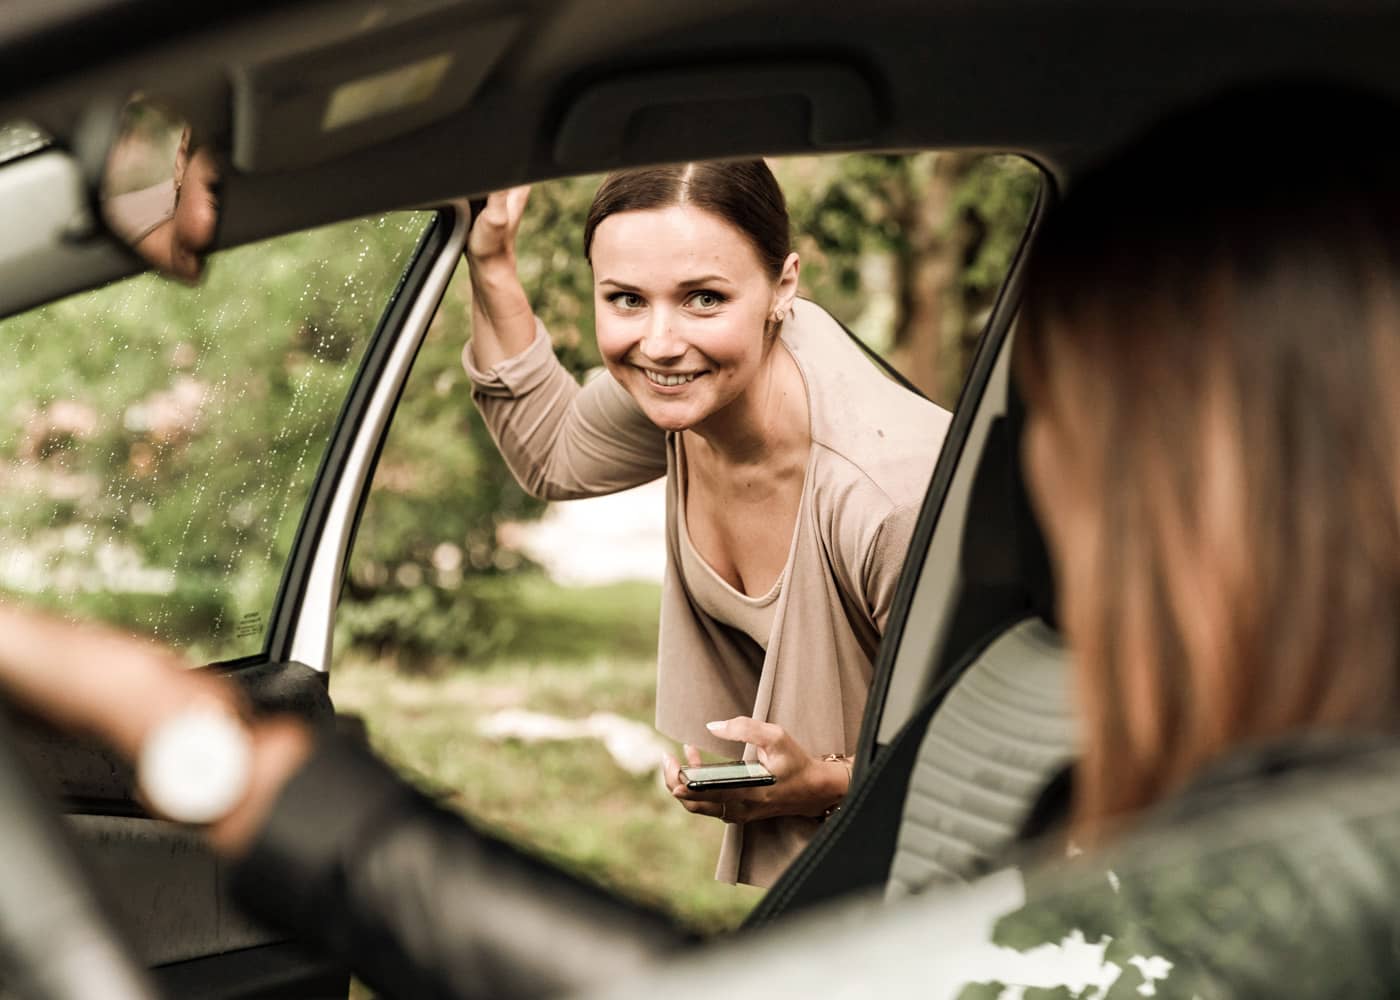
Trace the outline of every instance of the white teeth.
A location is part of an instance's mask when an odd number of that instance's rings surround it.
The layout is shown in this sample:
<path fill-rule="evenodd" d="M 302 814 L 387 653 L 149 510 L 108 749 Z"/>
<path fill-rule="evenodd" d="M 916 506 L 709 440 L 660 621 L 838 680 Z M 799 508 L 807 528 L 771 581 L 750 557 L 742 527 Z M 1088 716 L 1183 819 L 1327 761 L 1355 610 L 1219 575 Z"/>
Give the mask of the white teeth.
<path fill-rule="evenodd" d="M 698 374 L 672 375 L 657 373 L 647 369 L 643 369 L 647 378 L 655 384 L 663 386 L 674 386 L 684 384 L 693 381 Z"/>

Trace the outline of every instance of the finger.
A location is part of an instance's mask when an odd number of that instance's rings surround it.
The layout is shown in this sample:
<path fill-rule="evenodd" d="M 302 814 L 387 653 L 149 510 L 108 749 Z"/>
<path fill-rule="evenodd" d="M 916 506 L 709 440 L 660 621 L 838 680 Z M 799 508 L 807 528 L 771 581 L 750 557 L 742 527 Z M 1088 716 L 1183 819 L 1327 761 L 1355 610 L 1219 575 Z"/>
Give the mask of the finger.
<path fill-rule="evenodd" d="M 772 723 L 760 722 L 750 717 L 741 716 L 736 718 L 706 723 L 707 728 L 718 737 L 736 742 L 748 743 L 760 748 L 769 749 L 773 747 L 785 737 L 786 732 L 782 727 Z"/>
<path fill-rule="evenodd" d="M 521 185 L 509 189 L 504 193 L 504 197 L 507 219 L 513 222 L 518 222 L 523 215 L 531 190 L 531 185 Z"/>
<path fill-rule="evenodd" d="M 678 787 L 684 787 L 679 775 L 679 765 L 676 759 L 669 754 L 663 754 L 662 761 L 662 777 L 668 790 L 674 793 Z"/>
<path fill-rule="evenodd" d="M 509 207 L 508 202 L 510 191 L 506 190 L 498 190 L 488 194 L 484 208 L 479 214 L 478 219 L 495 226 L 503 226 L 509 218 Z"/>
<path fill-rule="evenodd" d="M 700 752 L 697 748 L 689 744 L 683 744 L 683 750 L 689 766 L 702 766 L 703 762 Z"/>
<path fill-rule="evenodd" d="M 728 807 L 720 803 L 696 799 L 683 798 L 677 795 L 677 800 L 685 809 L 693 814 L 719 818 L 726 813 Z"/>
<path fill-rule="evenodd" d="M 754 797 L 753 793 L 764 790 L 755 788 L 727 789 L 691 789 L 682 781 L 679 788 L 674 792 L 675 797 L 693 801 L 716 803 L 730 803 L 732 808 L 734 803 L 741 803 L 749 801 Z"/>

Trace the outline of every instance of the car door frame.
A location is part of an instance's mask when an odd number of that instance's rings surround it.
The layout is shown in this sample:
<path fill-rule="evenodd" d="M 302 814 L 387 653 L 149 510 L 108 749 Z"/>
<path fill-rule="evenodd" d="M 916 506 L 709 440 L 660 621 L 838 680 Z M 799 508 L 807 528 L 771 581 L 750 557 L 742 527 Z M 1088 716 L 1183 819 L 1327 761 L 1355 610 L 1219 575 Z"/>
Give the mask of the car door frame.
<path fill-rule="evenodd" d="M 347 396 L 313 484 L 269 620 L 268 640 L 262 658 L 276 662 L 299 663 L 325 674 L 330 668 L 335 612 L 353 542 L 393 416 L 416 357 L 463 252 L 470 223 L 470 210 L 465 202 L 455 202 L 438 209 L 377 328 Z"/>

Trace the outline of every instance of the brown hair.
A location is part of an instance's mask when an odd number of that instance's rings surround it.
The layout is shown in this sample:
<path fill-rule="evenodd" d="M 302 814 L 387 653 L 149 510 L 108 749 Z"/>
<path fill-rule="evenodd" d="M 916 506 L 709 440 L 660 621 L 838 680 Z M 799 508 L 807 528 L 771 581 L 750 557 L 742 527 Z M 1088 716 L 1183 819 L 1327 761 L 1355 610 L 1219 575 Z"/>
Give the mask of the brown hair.
<path fill-rule="evenodd" d="M 1029 406 L 1048 420 L 1086 507 L 1079 538 L 1060 540 L 1061 616 L 1073 648 L 1087 744 L 1076 774 L 1073 827 L 1079 839 L 1093 841 L 1123 818 L 1180 787 L 1205 764 L 1231 749 L 1305 731 L 1393 727 L 1400 718 L 1400 245 L 1400 109 L 1378 99 L 1335 89 L 1294 86 L 1241 93 L 1174 119 L 1077 184 L 1047 225 L 1032 271 L 1016 346 L 1016 374 Z"/>
<path fill-rule="evenodd" d="M 609 173 L 596 193 L 585 222 L 583 249 L 591 264 L 591 247 L 597 226 L 610 215 L 628 211 L 657 209 L 690 204 L 714 214 L 736 227 L 750 241 L 770 279 L 778 279 L 790 249 L 790 225 L 783 193 L 767 164 L 762 159 L 674 164 Z"/>

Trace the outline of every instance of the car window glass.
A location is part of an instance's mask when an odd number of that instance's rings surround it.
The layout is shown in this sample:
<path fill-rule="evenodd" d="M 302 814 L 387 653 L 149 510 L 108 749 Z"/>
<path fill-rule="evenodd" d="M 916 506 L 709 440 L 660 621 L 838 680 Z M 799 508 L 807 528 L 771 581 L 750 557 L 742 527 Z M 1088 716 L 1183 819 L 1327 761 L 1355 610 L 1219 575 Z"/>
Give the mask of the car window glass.
<path fill-rule="evenodd" d="M 448 290 L 396 412 L 356 542 L 339 611 L 332 692 L 339 708 L 364 714 L 373 740 L 415 778 L 499 832 L 625 894 L 664 906 L 705 932 L 734 926 L 757 900 L 760 891 L 713 881 L 722 824 L 684 812 L 658 784 L 660 753 L 678 749 L 653 731 L 660 583 L 665 564 L 663 481 L 608 497 L 546 504 L 528 497 L 507 470 L 470 397 L 460 357 L 470 333 L 470 283 L 462 266 Z M 1018 157 L 923 153 L 905 157 L 861 155 L 772 159 L 790 207 L 794 244 L 802 260 L 802 294 L 813 299 L 947 407 L 955 400 L 978 336 L 1029 220 L 1041 176 Z M 533 308 L 549 332 L 557 356 L 579 378 L 597 376 L 592 274 L 580 251 L 584 219 L 600 177 L 580 177 L 534 186 L 518 245 L 518 269 Z"/>
<path fill-rule="evenodd" d="M 357 365 L 432 215 L 401 213 L 307 231 L 216 254 L 200 287 L 189 288 L 148 273 L 0 321 L 0 393 L 6 416 L 0 441 L 0 592 L 80 618 L 96 618 L 159 638 L 205 663 L 260 653 L 282 571 L 326 444 Z"/>

